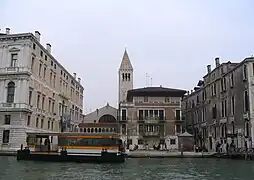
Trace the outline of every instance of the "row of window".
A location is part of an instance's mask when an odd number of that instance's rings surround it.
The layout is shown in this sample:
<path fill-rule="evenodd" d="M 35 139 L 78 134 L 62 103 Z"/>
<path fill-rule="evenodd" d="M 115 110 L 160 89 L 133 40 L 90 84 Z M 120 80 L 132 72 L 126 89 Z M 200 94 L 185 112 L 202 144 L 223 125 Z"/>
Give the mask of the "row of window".
<path fill-rule="evenodd" d="M 153 120 L 151 119 L 158 120 L 165 120 L 165 112 L 164 110 L 152 109 L 140 109 L 138 112 L 138 116 L 139 120 Z M 121 120 L 127 120 L 127 111 L 126 109 L 122 109 L 121 112 Z M 181 110 L 175 110 L 175 119 L 177 120 L 181 120 Z"/>
<path fill-rule="evenodd" d="M 86 132 L 90 133 L 94 133 L 109 132 L 116 132 L 116 128 L 79 128 L 79 132 L 83 132 L 86 133 Z"/>
<path fill-rule="evenodd" d="M 117 139 L 112 138 L 110 139 L 105 138 L 103 139 L 96 139 L 78 138 L 59 138 L 58 141 L 58 145 L 61 146 L 113 146 L 120 145 L 121 143 L 121 141 Z"/>
<path fill-rule="evenodd" d="M 180 103 L 180 98 L 169 97 L 165 97 L 164 99 L 164 103 L 171 103 L 176 104 Z M 144 96 L 143 102 L 162 102 L 159 100 L 150 99 L 150 97 L 146 96 Z"/>
<path fill-rule="evenodd" d="M 221 138 L 226 138 L 228 133 L 228 129 L 231 133 L 232 134 L 236 134 L 237 132 L 236 133 L 235 123 L 233 122 L 229 125 L 225 123 L 219 125 L 221 126 L 210 125 L 212 126 L 207 127 L 203 127 L 201 131 L 197 128 L 194 129 L 194 135 L 197 136 L 201 133 L 201 137 L 206 138 L 208 138 L 209 131 L 213 138 L 214 136 L 215 140 L 219 134 L 220 139 Z M 251 127 L 249 122 L 247 121 L 246 120 L 244 127 L 244 136 L 249 137 L 251 135 L 250 132 L 250 127 Z"/>
<path fill-rule="evenodd" d="M 56 64 L 52 59 L 51 61 L 51 65 L 53 69 L 52 69 L 51 73 L 53 72 L 54 74 L 54 83 L 55 81 L 55 75 L 56 73 L 54 71 L 57 69 Z M 69 77 L 66 72 L 65 73 L 62 69 L 60 72 L 61 77 L 62 75 L 64 79 L 68 80 L 69 78 Z M 44 56 L 44 60 L 47 61 L 48 59 L 48 57 L 45 52 L 45 55 L 41 49 L 40 51 L 40 56 L 42 59 L 40 60 L 43 60 L 43 54 Z M 34 57 L 31 58 L 33 58 L 32 61 L 31 69 L 33 69 L 32 66 L 33 68 L 34 61 Z M 37 44 L 33 43 L 33 49 L 36 50 L 36 45 Z M 75 88 L 75 83 L 72 79 L 71 83 Z M 40 65 L 39 75 L 41 73 L 42 65 Z M 76 87 L 79 91 L 79 85 L 76 84 Z M 43 74 L 47 75 L 46 74 L 46 72 L 45 72 L 46 70 L 45 70 Z M 17 59 L 17 55 L 19 54 L 16 54 L 16 61 Z M 47 67 L 46 63 L 45 66 Z M 15 61 L 15 56 L 14 59 Z M 81 93 L 83 93 L 82 91 Z M 45 76 L 44 77 L 45 79 Z"/>

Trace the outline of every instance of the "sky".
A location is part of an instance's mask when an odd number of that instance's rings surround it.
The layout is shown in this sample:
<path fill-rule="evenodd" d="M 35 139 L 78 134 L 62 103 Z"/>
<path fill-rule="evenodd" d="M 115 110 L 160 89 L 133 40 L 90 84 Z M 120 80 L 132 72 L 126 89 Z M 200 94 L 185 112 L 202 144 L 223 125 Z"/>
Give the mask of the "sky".
<path fill-rule="evenodd" d="M 117 107 L 118 93 L 118 70 L 126 47 L 134 70 L 134 88 L 140 88 L 146 86 L 146 72 L 152 80 L 149 86 L 159 86 L 191 90 L 206 73 L 208 64 L 215 65 L 214 57 L 219 57 L 221 62 L 238 62 L 254 54 L 254 24 L 253 11 L 254 1 L 248 0 L 190 0 L 124 0 L 74 0 L 70 1 L 64 0 L 0 0 L 0 27 L 3 31 L 7 27 L 11 27 L 11 33 L 32 32 L 38 30 L 41 34 L 41 41 L 44 46 L 49 42 L 52 46 L 52 55 L 71 73 L 76 72 L 84 87 L 84 112 L 88 113 L 109 103 L 112 106 Z"/>

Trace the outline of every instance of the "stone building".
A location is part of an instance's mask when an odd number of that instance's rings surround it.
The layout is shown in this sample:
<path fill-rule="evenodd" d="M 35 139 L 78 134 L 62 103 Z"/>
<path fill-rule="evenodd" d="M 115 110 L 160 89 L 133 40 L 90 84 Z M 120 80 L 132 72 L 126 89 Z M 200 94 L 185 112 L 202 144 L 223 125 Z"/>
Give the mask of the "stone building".
<path fill-rule="evenodd" d="M 145 148 L 147 144 L 151 148 L 160 144 L 164 144 L 166 137 L 170 137 L 170 146 L 177 148 L 176 141 L 177 143 L 177 135 L 182 133 L 181 103 L 181 99 L 186 92 L 183 90 L 161 87 L 148 87 L 136 89 L 133 89 L 133 68 L 128 55 L 125 50 L 118 73 L 119 79 L 119 113 L 120 132 L 124 141 L 127 142 L 127 147 L 133 148 L 136 144 L 140 148 Z"/>
<path fill-rule="evenodd" d="M 40 34 L 37 30 L 34 35 L 30 33 L 11 34 L 9 28 L 6 28 L 6 32 L 0 34 L 0 87 L 1 91 L 0 96 L 0 150 L 11 149 L 16 149 L 20 147 L 20 144 L 24 144 L 26 139 L 26 132 L 48 132 L 66 130 L 64 125 L 63 127 L 60 122 L 66 122 L 69 129 L 74 123 L 78 123 L 83 117 L 83 88 L 81 84 L 81 79 L 76 77 L 76 73 L 70 74 L 53 56 L 51 52 L 51 45 L 47 43 L 46 48 L 40 43 Z"/>
<path fill-rule="evenodd" d="M 96 133 L 111 132 L 119 133 L 119 124 L 117 120 L 118 118 L 118 109 L 115 108 L 111 106 L 107 103 L 107 105 L 103 107 L 99 108 L 92 112 L 84 116 L 84 120 L 78 125 L 78 130 L 76 127 L 74 131 L 81 132 Z"/>
<path fill-rule="evenodd" d="M 250 57 L 245 59 L 239 63 L 231 63 L 230 61 L 225 63 L 220 63 L 219 58 L 215 58 L 215 67 L 212 71 L 211 65 L 207 65 L 207 73 L 194 89 L 183 98 L 182 103 L 182 113 L 185 120 L 185 127 L 189 132 L 194 134 L 195 144 L 198 146 L 204 146 L 211 151 L 215 151 L 218 143 L 222 144 L 224 151 L 227 143 L 234 142 L 238 148 L 243 148 L 246 140 L 248 147 L 252 147 L 252 139 L 254 138 L 253 125 L 253 110 L 254 76 L 254 58 Z"/>

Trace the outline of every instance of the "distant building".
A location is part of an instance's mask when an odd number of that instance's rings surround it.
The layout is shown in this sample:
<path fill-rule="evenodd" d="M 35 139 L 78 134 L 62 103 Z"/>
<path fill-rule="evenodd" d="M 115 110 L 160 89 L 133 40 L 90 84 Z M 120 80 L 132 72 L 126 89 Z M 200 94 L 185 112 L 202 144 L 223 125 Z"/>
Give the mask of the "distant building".
<path fill-rule="evenodd" d="M 182 99 L 182 111 L 185 122 L 185 126 L 189 133 L 193 133 L 196 146 L 204 146 L 211 151 L 215 151 L 219 142 L 225 151 L 226 143 L 234 142 L 238 148 L 244 147 L 245 140 L 249 147 L 253 146 L 254 130 L 254 116 L 253 107 L 254 101 L 253 97 L 254 91 L 254 58 L 250 57 L 245 59 L 239 63 L 233 63 L 229 62 L 220 64 L 219 58 L 215 58 L 215 68 L 211 71 L 211 65 L 207 65 L 207 73 L 202 80 L 199 81 L 197 87 Z"/>
<path fill-rule="evenodd" d="M 124 140 L 131 149 L 136 145 L 140 148 L 144 148 L 148 145 L 149 148 L 153 148 L 154 145 L 165 144 L 166 137 L 170 139 L 170 146 L 177 148 L 176 141 L 177 143 L 177 135 L 182 133 L 181 103 L 181 99 L 186 92 L 183 90 L 167 88 L 161 86 L 159 87 L 148 87 L 136 89 L 133 89 L 133 68 L 126 50 L 125 51 L 118 73 L 119 79 L 119 113 L 120 132 Z"/>
<path fill-rule="evenodd" d="M 0 150 L 7 150 L 20 148 L 20 144 L 25 144 L 26 140 L 26 132 L 54 132 L 72 130 L 74 124 L 78 124 L 83 117 L 83 92 L 84 88 L 81 84 L 81 79 L 76 77 L 76 73 L 70 74 L 53 56 L 51 52 L 51 45 L 47 43 L 46 48 L 40 43 L 40 34 L 37 30 L 34 35 L 30 33 L 11 34 L 8 27 L 5 33 L 0 33 L 0 89 L 2 90 L 0 94 Z"/>
<path fill-rule="evenodd" d="M 112 132 L 119 133 L 119 124 L 117 120 L 118 116 L 118 114 L 117 116 L 118 111 L 117 109 L 111 106 L 107 103 L 107 105 L 96 110 L 86 115 L 85 115 L 83 120 L 74 131 L 81 132 L 95 133 Z"/>

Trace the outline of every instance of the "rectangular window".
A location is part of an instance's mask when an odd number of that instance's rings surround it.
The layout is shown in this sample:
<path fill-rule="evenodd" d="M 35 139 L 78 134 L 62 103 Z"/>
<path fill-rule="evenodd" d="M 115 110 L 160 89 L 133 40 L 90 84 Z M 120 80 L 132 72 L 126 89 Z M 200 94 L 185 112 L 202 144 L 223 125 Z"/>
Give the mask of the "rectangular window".
<path fill-rule="evenodd" d="M 227 100 L 225 98 L 224 103 L 224 117 L 227 117 Z"/>
<path fill-rule="evenodd" d="M 149 117 L 153 117 L 153 110 L 149 110 Z"/>
<path fill-rule="evenodd" d="M 147 120 L 148 116 L 148 110 L 143 111 L 145 112 L 145 117 Z"/>
<path fill-rule="evenodd" d="M 18 58 L 18 54 L 16 52 L 15 54 L 11 54 L 11 67 L 16 67 Z"/>
<path fill-rule="evenodd" d="M 127 120 L 127 113 L 126 109 L 122 109 L 122 120 Z"/>
<path fill-rule="evenodd" d="M 32 103 L 32 90 L 30 88 L 29 93 L 29 105 L 33 104 Z"/>
<path fill-rule="evenodd" d="M 164 111 L 163 110 L 159 110 L 159 120 L 164 120 Z"/>
<path fill-rule="evenodd" d="M 39 77 L 41 74 L 42 64 L 39 64 Z"/>
<path fill-rule="evenodd" d="M 38 128 L 39 124 L 39 118 L 36 118 L 36 128 Z"/>
<path fill-rule="evenodd" d="M 176 120 L 181 120 L 181 111 L 180 110 L 176 110 L 175 112 L 175 116 Z"/>
<path fill-rule="evenodd" d="M 44 80 L 46 77 L 46 65 L 44 68 L 43 75 Z"/>
<path fill-rule="evenodd" d="M 10 136 L 9 138 L 10 134 L 10 130 L 3 130 L 3 136 L 2 143 L 9 143 L 9 140 Z"/>
<path fill-rule="evenodd" d="M 36 58 L 32 57 L 31 64 L 31 69 L 32 73 L 34 69 L 34 59 Z"/>
<path fill-rule="evenodd" d="M 165 102 L 168 103 L 170 102 L 170 97 L 165 97 Z"/>
<path fill-rule="evenodd" d="M 41 119 L 41 129 L 43 129 L 44 123 L 44 119 Z"/>
<path fill-rule="evenodd" d="M 27 119 L 27 126 L 30 126 L 31 115 L 30 117 L 28 114 Z"/>
<path fill-rule="evenodd" d="M 176 139 L 170 139 L 170 145 L 175 145 L 176 143 Z"/>
<path fill-rule="evenodd" d="M 51 112 L 51 99 L 49 99 L 48 104 L 48 111 Z"/>
<path fill-rule="evenodd" d="M 216 95 L 216 84 L 215 82 L 213 86 L 214 90 L 214 95 Z"/>
<path fill-rule="evenodd" d="M 203 123 L 206 119 L 206 108 L 203 108 L 202 113 L 202 121 Z"/>
<path fill-rule="evenodd" d="M 231 87 L 235 86 L 234 85 L 234 74 L 232 72 L 230 78 L 231 79 L 230 82 Z"/>
<path fill-rule="evenodd" d="M 176 133 L 181 133 L 181 125 L 176 125 Z"/>
<path fill-rule="evenodd" d="M 50 118 L 48 121 L 48 129 L 50 129 Z"/>
<path fill-rule="evenodd" d="M 139 118 L 138 116 L 139 120 L 144 120 L 144 116 L 143 113 L 144 111 L 143 110 L 139 110 L 139 111 L 138 115 L 139 113 Z"/>
<path fill-rule="evenodd" d="M 33 48 L 35 51 L 36 47 L 36 46 L 33 42 Z"/>
<path fill-rule="evenodd" d="M 248 93 L 246 90 L 244 93 L 244 106 L 245 112 L 248 112 L 249 110 L 249 98 Z"/>
<path fill-rule="evenodd" d="M 217 117 L 217 108 L 215 103 L 212 109 L 212 115 L 213 119 L 216 119 Z"/>
<path fill-rule="evenodd" d="M 148 97 L 146 95 L 144 98 L 144 102 L 148 102 Z"/>
<path fill-rule="evenodd" d="M 231 98 L 231 112 L 233 116 L 235 113 L 235 97 L 233 95 Z"/>
<path fill-rule="evenodd" d="M 51 125 L 51 130 L 55 129 L 54 128 L 54 122 L 52 120 Z M 53 120 L 54 120 L 54 119 L 53 118 Z"/>
<path fill-rule="evenodd" d="M 37 108 L 41 107 L 39 106 L 40 104 L 40 94 L 38 94 L 37 97 Z"/>
<path fill-rule="evenodd" d="M 221 103 L 221 117 L 225 117 L 224 106 L 224 99 Z"/>
<path fill-rule="evenodd" d="M 52 83 L 52 72 L 50 72 L 50 86 Z"/>
<path fill-rule="evenodd" d="M 53 80 L 53 87 L 55 87 L 56 79 L 56 75 L 54 73 Z"/>
<path fill-rule="evenodd" d="M 43 57 L 43 51 L 40 51 L 40 56 Z"/>
<path fill-rule="evenodd" d="M 45 95 L 43 95 L 42 98 L 42 110 L 44 110 L 45 97 Z"/>
<path fill-rule="evenodd" d="M 11 117 L 11 115 L 5 115 L 4 118 L 4 124 L 9 125 L 10 125 Z"/>
<path fill-rule="evenodd" d="M 47 61 L 47 55 L 45 55 L 45 61 Z"/>
<path fill-rule="evenodd" d="M 52 102 L 52 113 L 55 113 L 54 108 L 55 110 L 55 102 Z"/>
<path fill-rule="evenodd" d="M 247 66 L 245 64 L 243 67 L 243 80 L 246 80 L 247 78 Z"/>

